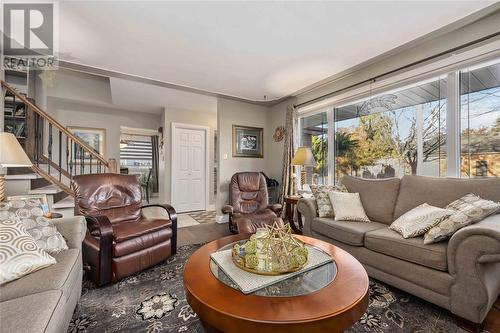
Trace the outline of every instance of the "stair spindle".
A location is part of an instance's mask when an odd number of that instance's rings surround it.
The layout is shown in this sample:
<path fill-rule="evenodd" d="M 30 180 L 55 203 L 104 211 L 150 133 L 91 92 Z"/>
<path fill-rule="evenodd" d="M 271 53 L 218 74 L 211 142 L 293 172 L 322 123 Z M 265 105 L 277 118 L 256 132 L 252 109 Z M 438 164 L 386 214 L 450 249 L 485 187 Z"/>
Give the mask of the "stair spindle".
<path fill-rule="evenodd" d="M 59 143 L 58 141 L 59 149 L 59 161 L 58 165 L 59 169 L 59 180 L 61 183 L 62 179 L 62 133 L 61 131 L 57 131 L 59 132 Z"/>
<path fill-rule="evenodd" d="M 52 130 L 52 125 L 53 124 L 49 123 L 49 131 L 48 136 L 49 134 L 48 145 L 48 155 L 49 163 L 47 163 L 48 171 L 49 176 L 51 173 L 51 163 L 50 163 L 52 160 L 52 147 L 53 143 Z"/>
<path fill-rule="evenodd" d="M 35 149 L 33 158 L 36 166 L 38 167 L 39 165 L 39 144 L 40 140 L 38 139 L 39 137 L 39 117 L 37 113 L 33 112 L 34 118 L 34 126 L 35 124 L 33 139 L 34 137 L 35 145 Z"/>
<path fill-rule="evenodd" d="M 66 137 L 66 170 L 70 170 L 69 163 L 70 154 L 69 151 L 69 142 L 70 144 L 68 137 Z M 69 173 L 70 179 L 71 181 L 71 170 Z"/>
<path fill-rule="evenodd" d="M 84 173 L 85 158 L 84 157 L 84 151 L 82 146 L 79 146 L 80 154 L 80 175 L 83 175 Z"/>

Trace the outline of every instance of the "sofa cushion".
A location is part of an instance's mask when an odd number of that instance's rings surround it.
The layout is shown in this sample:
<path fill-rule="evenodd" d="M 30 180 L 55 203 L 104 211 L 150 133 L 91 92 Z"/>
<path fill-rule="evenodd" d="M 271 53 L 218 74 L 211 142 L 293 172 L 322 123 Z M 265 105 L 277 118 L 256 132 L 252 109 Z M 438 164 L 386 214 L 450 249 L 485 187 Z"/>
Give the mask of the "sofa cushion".
<path fill-rule="evenodd" d="M 443 271 L 447 271 L 447 242 L 424 245 L 422 237 L 405 239 L 398 233 L 387 228 L 383 228 L 374 231 L 366 232 L 364 246 L 370 250 L 388 255 L 397 258 L 418 264 Z"/>
<path fill-rule="evenodd" d="M 62 290 L 65 299 L 70 295 L 73 284 L 77 279 L 78 274 L 82 274 L 81 253 L 78 249 L 70 249 L 53 255 L 57 262 L 55 265 L 50 266 L 11 282 L 1 287 L 0 297 L 0 301 L 4 301 L 28 295 L 42 292 L 50 290 Z"/>
<path fill-rule="evenodd" d="M 330 218 L 315 218 L 312 224 L 312 229 L 316 232 L 350 245 L 357 246 L 363 246 L 365 234 L 366 232 L 388 227 L 384 224 L 376 222 L 363 223 L 348 221 L 335 221 Z"/>
<path fill-rule="evenodd" d="M 379 179 L 375 180 L 358 178 L 349 176 L 346 176 L 341 179 L 343 185 L 346 187 L 349 192 L 356 192 L 360 194 L 362 204 L 366 213 L 370 220 L 381 222 L 387 224 L 391 224 L 393 220 L 394 207 L 397 199 L 400 185 L 400 178 Z"/>
<path fill-rule="evenodd" d="M 61 303 L 61 291 L 57 290 L 52 290 L 13 299 L 5 302 L 0 302 L 1 323 L 0 330 L 3 332 L 19 332 L 42 333 L 49 331 L 50 322 L 54 322 L 62 321 Z"/>
<path fill-rule="evenodd" d="M 472 193 L 477 195 L 484 199 L 500 202 L 500 177 L 492 178 L 459 179 L 453 178 L 442 178 L 419 176 L 410 175 L 402 177 L 401 181 L 399 193 L 394 212 L 394 220 L 406 212 L 424 203 L 434 206 L 442 208 L 467 194 Z"/>

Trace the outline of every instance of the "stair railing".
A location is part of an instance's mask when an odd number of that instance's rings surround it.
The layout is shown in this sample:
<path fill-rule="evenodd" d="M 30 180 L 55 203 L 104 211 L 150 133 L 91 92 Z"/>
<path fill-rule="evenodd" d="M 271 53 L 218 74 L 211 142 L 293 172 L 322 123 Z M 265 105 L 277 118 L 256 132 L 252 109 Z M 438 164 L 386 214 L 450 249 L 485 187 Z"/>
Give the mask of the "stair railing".
<path fill-rule="evenodd" d="M 33 169 L 44 178 L 60 187 L 66 193 L 73 195 L 70 185 L 72 179 L 75 175 L 110 172 L 116 173 L 116 163 L 111 163 L 105 159 L 97 152 L 59 123 L 53 117 L 37 106 L 31 101 L 2 80 L 1 85 L 3 88 L 24 104 L 26 120 L 26 138 L 24 147 L 27 154 L 33 162 Z"/>

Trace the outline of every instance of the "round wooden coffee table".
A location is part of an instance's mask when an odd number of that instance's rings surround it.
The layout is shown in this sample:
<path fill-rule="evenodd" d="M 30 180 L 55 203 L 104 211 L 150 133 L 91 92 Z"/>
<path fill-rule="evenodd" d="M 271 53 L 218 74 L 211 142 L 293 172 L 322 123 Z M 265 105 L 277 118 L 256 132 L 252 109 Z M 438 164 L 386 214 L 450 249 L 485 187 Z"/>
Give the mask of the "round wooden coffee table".
<path fill-rule="evenodd" d="M 296 236 L 301 240 L 326 252 L 334 259 L 336 268 L 333 280 L 321 289 L 298 296 L 272 297 L 255 295 L 256 293 L 246 295 L 220 281 L 212 272 L 210 262 L 210 254 L 221 248 L 236 241 L 250 237 L 242 234 L 223 238 L 204 245 L 193 254 L 186 263 L 184 271 L 184 282 L 187 301 L 199 317 L 207 332 L 226 332 L 251 333 L 284 332 L 290 333 L 301 332 L 341 332 L 353 325 L 366 311 L 368 304 L 368 276 L 361 264 L 352 256 L 345 251 L 331 244 L 305 236 Z"/>

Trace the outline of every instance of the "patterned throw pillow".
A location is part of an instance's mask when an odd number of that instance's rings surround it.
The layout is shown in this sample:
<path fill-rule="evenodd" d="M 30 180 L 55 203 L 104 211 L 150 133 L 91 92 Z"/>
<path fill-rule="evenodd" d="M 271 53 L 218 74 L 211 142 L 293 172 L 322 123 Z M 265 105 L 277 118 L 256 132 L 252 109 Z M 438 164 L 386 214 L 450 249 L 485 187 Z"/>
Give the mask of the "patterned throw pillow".
<path fill-rule="evenodd" d="M 359 193 L 330 192 L 329 197 L 331 201 L 335 215 L 335 221 L 349 221 L 366 222 L 370 222 L 370 221 L 366 214 L 363 206 L 361 201 Z"/>
<path fill-rule="evenodd" d="M 42 202 L 36 198 L 30 199 L 15 199 L 5 202 L 0 203 L 0 220 L 8 218 L 17 218 L 21 221 L 28 232 L 35 240 L 39 248 L 53 254 L 57 253 L 63 250 L 67 250 L 68 247 L 63 237 L 58 231 L 53 221 L 43 216 Z"/>
<path fill-rule="evenodd" d="M 316 200 L 317 205 L 318 209 L 318 217 L 329 217 L 334 218 L 334 213 L 333 209 L 328 193 L 331 192 L 347 192 L 346 188 L 342 185 L 310 185 L 311 190 Z"/>
<path fill-rule="evenodd" d="M 56 263 L 56 260 L 44 251 L 39 248 L 34 240 L 31 236 L 25 229 L 22 223 L 17 219 L 7 219 L 0 222 L 0 285 L 19 278 L 23 276 Z"/>
<path fill-rule="evenodd" d="M 431 206 L 425 203 L 405 213 L 392 223 L 389 228 L 401 234 L 405 238 L 416 237 L 422 235 L 442 221 L 444 219 L 454 213 L 455 211 Z"/>
<path fill-rule="evenodd" d="M 424 236 L 424 244 L 429 244 L 439 242 L 450 238 L 455 232 L 464 227 L 480 221 L 490 215 L 494 214 L 500 210 L 500 203 L 483 199 L 474 194 L 468 194 L 463 197 L 454 201 L 444 208 L 454 210 L 454 213 L 426 232 Z"/>

